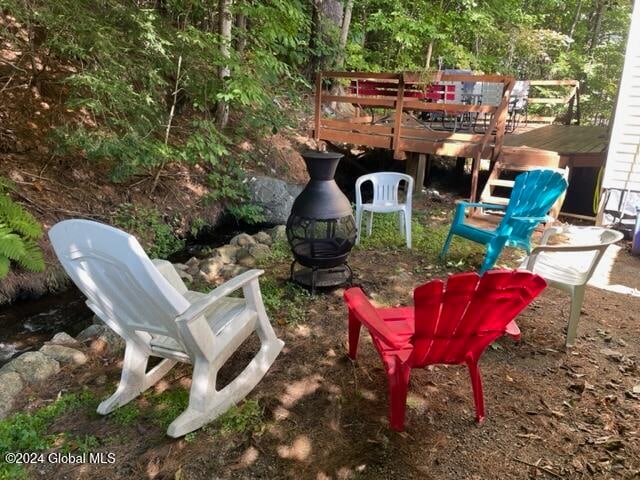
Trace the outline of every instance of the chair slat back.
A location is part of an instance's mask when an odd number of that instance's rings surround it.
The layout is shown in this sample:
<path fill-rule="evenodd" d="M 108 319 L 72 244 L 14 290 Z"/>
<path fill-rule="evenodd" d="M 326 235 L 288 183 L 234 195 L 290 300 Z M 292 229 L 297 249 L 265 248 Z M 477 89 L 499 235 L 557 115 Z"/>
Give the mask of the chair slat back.
<path fill-rule="evenodd" d="M 189 307 L 189 302 L 170 285 L 153 265 L 135 237 L 110 226 L 87 220 L 67 220 L 52 226 L 49 234 L 55 253 L 69 276 L 88 299 L 88 305 L 101 315 L 105 315 L 128 332 L 141 331 L 180 338 L 174 319 Z"/>
<path fill-rule="evenodd" d="M 397 205 L 399 201 L 398 193 L 401 182 L 403 181 L 407 183 L 407 196 L 410 196 L 413 188 L 413 178 L 409 175 L 393 172 L 377 172 L 359 177 L 356 183 L 356 191 L 359 192 L 363 183 L 370 181 L 373 186 L 373 198 L 372 203 L 375 205 Z"/>
<path fill-rule="evenodd" d="M 567 181 L 557 172 L 550 170 L 533 170 L 519 174 L 516 178 L 505 214 L 496 232 L 499 236 L 509 228 L 513 229 L 509 236 L 513 239 L 527 242 L 538 223 L 518 221 L 512 217 L 542 217 L 546 215 L 560 196 L 567 189 Z"/>
<path fill-rule="evenodd" d="M 496 338 L 504 334 L 506 327 L 546 286 L 546 282 L 539 276 L 525 271 L 508 271 L 494 270 L 486 273 L 481 277 L 474 273 L 464 273 L 450 276 L 443 291 L 440 295 L 442 282 L 436 281 L 430 282 L 415 289 L 414 294 L 416 332 L 414 357 L 416 364 L 423 366 L 434 363 L 463 363 L 469 353 L 481 351 Z"/>

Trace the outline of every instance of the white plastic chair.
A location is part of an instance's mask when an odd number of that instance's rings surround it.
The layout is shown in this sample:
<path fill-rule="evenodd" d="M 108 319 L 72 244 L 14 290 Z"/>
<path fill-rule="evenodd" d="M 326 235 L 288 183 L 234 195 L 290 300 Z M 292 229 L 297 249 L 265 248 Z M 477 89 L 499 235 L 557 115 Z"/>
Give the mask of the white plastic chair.
<path fill-rule="evenodd" d="M 407 248 L 411 248 L 412 241 L 411 236 L 411 214 L 413 179 L 410 175 L 392 172 L 378 172 L 358 177 L 355 187 L 356 193 L 356 219 L 357 233 L 356 244 L 359 244 L 361 236 L 361 225 L 363 212 L 368 212 L 367 223 L 367 236 L 372 234 L 373 213 L 384 213 L 399 212 L 399 227 L 401 235 L 405 236 Z M 367 180 L 373 184 L 373 198 L 372 203 L 362 203 L 362 196 L 361 187 Z M 406 182 L 406 196 L 405 203 L 400 203 L 398 199 L 399 186 L 402 181 Z"/>
<path fill-rule="evenodd" d="M 623 238 L 623 234 L 614 230 L 598 227 L 582 227 L 566 226 L 564 227 L 551 227 L 545 230 L 542 237 L 540 246 L 533 249 L 531 255 L 524 260 L 520 267 L 544 277 L 549 285 L 567 292 L 571 295 L 572 300 L 569 320 L 567 329 L 566 346 L 572 346 L 575 340 L 580 313 L 585 291 L 585 287 L 609 245 L 617 242 Z M 548 245 L 549 240 L 553 235 L 564 234 L 570 238 L 570 243 L 561 245 Z"/>
<path fill-rule="evenodd" d="M 56 254 L 70 277 L 87 298 L 87 306 L 126 341 L 121 381 L 115 393 L 99 405 L 97 413 L 106 414 L 127 403 L 160 380 L 179 361 L 194 364 L 188 408 L 170 424 L 166 434 L 172 437 L 178 437 L 199 428 L 214 419 L 246 396 L 263 377 L 285 344 L 276 337 L 264 308 L 258 282 L 261 270 L 247 271 L 206 294 L 188 290 L 169 261 L 150 260 L 134 237 L 110 226 L 87 220 L 67 220 L 57 224 L 48 232 Z M 254 330 L 262 342 L 259 352 L 239 375 L 221 390 L 216 390 L 216 374 L 224 363 Z M 151 355 L 165 359 L 147 372 L 147 363 Z M 229 294 L 241 288 L 245 298 L 230 298 Z"/>

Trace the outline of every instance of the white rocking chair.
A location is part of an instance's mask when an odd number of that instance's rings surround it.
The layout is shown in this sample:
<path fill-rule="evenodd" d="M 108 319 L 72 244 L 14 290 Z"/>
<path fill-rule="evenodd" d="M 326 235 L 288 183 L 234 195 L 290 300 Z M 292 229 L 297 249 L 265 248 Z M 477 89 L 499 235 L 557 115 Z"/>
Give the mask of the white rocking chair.
<path fill-rule="evenodd" d="M 214 419 L 246 396 L 263 377 L 285 344 L 276 337 L 263 305 L 258 278 L 264 271 L 251 269 L 206 294 L 188 290 L 170 262 L 161 260 L 151 261 L 133 236 L 110 226 L 87 220 L 67 220 L 57 224 L 48 232 L 55 251 L 69 276 L 88 299 L 86 303 L 92 311 L 125 340 L 126 344 L 121 381 L 115 393 L 99 405 L 97 413 L 106 414 L 127 403 L 156 383 L 179 361 L 194 364 L 188 408 L 169 425 L 167 435 L 178 437 L 197 429 Z M 261 340 L 261 349 L 243 371 L 230 383 L 221 390 L 216 389 L 216 372 L 254 330 Z M 153 355 L 165 359 L 147 373 L 148 359 Z M 229 294 L 241 288 L 245 298 L 230 298 Z"/>
<path fill-rule="evenodd" d="M 623 238 L 623 234 L 617 231 L 600 227 L 583 227 L 568 226 L 564 227 L 550 227 L 545 230 L 540 243 L 522 263 L 520 267 L 542 276 L 550 286 L 563 290 L 571 295 L 571 302 L 570 315 L 567 329 L 566 346 L 573 346 L 576 337 L 578 323 L 587 283 L 593 274 L 609 245 L 617 242 Z M 548 245 L 549 240 L 553 235 L 566 234 L 570 239 L 570 243 L 561 245 Z"/>

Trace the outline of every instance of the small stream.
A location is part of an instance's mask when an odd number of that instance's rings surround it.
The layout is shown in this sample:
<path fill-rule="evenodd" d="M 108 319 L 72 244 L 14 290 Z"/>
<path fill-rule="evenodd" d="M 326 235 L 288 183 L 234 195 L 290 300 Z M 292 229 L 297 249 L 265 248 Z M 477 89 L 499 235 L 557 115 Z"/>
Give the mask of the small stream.
<path fill-rule="evenodd" d="M 93 314 L 85 304 L 85 298 L 78 289 L 73 286 L 60 294 L 49 294 L 39 298 L 19 300 L 11 304 L 0 306 L 0 366 L 23 352 L 38 349 L 58 332 L 63 331 L 74 337 L 90 324 Z M 273 225 L 240 225 L 234 222 L 224 222 L 220 225 L 204 231 L 197 239 L 189 239 L 185 249 L 172 255 L 169 259 L 174 263 L 187 261 L 191 256 L 201 257 L 206 256 L 210 249 L 226 244 L 234 236 L 242 232 L 254 234 Z"/>
<path fill-rule="evenodd" d="M 39 349 L 42 344 L 52 338 L 56 333 L 63 331 L 74 336 L 91 324 L 92 313 L 84 302 L 84 297 L 78 289 L 74 287 L 55 295 L 46 295 L 37 299 L 21 300 L 12 304 L 0 306 L 0 366 L 22 352 Z"/>

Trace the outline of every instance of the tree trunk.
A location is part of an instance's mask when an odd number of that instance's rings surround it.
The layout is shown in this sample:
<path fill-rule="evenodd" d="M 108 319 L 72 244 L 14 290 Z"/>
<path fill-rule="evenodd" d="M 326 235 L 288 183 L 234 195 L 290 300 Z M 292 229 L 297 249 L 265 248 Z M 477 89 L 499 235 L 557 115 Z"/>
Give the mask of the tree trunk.
<path fill-rule="evenodd" d="M 607 0 L 598 0 L 594 17 L 589 46 L 588 51 L 589 55 L 591 55 L 599 39 L 602 22 L 606 9 L 607 5 Z"/>
<path fill-rule="evenodd" d="M 309 47 L 311 54 L 307 75 L 310 81 L 314 81 L 316 71 L 325 69 L 329 63 L 330 58 L 327 54 L 319 51 L 321 46 L 323 50 L 337 50 L 339 44 L 335 40 L 339 38 L 338 32 L 342 23 L 343 10 L 341 0 L 313 0 L 313 6 Z"/>
<path fill-rule="evenodd" d="M 221 56 L 225 59 L 229 59 L 230 53 L 232 19 L 231 8 L 234 0 L 219 0 L 218 5 L 218 29 L 221 41 L 220 48 Z M 224 129 L 228 121 L 229 113 L 229 106 L 225 100 L 219 100 L 216 109 L 216 124 L 219 129 Z M 226 80 L 230 75 L 230 69 L 228 63 L 219 68 L 219 78 L 221 82 L 223 91 Z"/>
<path fill-rule="evenodd" d="M 347 0 L 345 5 L 340 34 L 339 45 L 339 51 L 336 63 L 336 69 L 341 70 L 344 65 L 344 61 L 346 53 L 346 48 L 348 37 L 352 14 L 354 0 Z"/>
<path fill-rule="evenodd" d="M 433 45 L 434 43 L 432 38 L 429 42 L 427 49 L 425 64 L 425 70 L 428 70 L 430 67 L 433 51 Z"/>
<path fill-rule="evenodd" d="M 568 36 L 570 41 L 569 42 L 567 46 L 567 52 L 571 49 L 573 41 L 573 36 L 580 16 L 582 4 L 582 0 L 578 0 L 578 5 L 577 3 L 576 11 Z"/>
<path fill-rule="evenodd" d="M 247 19 L 246 15 L 242 12 L 238 12 L 236 16 L 236 26 L 237 30 L 236 47 L 237 52 L 240 58 L 244 57 L 244 53 L 246 46 L 247 23 Z"/>

